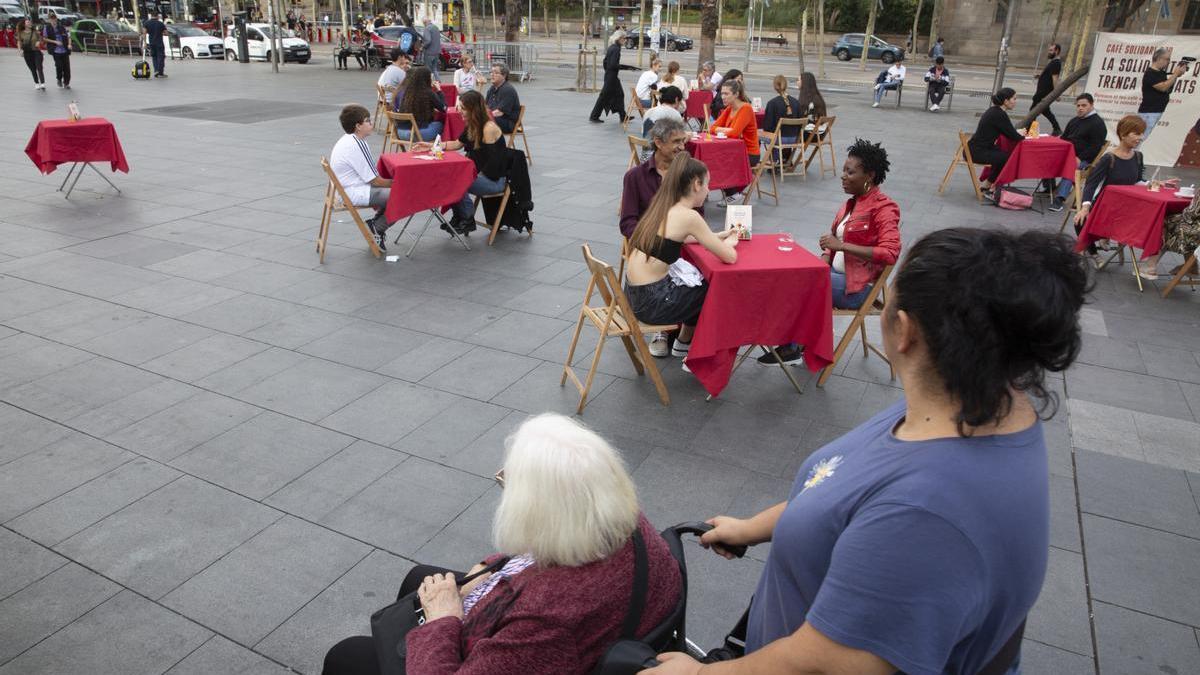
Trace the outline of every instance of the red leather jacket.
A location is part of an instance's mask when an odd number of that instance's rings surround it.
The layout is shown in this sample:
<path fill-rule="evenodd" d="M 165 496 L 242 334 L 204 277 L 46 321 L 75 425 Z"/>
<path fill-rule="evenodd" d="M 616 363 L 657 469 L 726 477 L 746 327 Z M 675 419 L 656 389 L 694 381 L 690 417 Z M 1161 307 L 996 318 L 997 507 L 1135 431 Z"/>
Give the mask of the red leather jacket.
<path fill-rule="evenodd" d="M 844 256 L 847 294 L 857 293 L 874 280 L 883 267 L 897 261 L 901 247 L 899 228 L 900 214 L 898 204 L 876 187 L 863 196 L 850 198 L 837 213 L 831 228 L 831 233 L 836 236 L 838 225 L 852 208 L 852 213 L 845 227 L 843 243 L 873 247 L 873 255 L 870 261 L 848 254 Z"/>

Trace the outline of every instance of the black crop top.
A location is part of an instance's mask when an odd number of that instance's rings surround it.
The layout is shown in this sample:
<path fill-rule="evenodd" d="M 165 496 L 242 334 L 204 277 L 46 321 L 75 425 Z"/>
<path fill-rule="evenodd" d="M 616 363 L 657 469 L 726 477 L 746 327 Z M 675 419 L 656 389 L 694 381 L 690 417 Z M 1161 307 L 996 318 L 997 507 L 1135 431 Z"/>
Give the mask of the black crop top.
<path fill-rule="evenodd" d="M 653 251 L 643 251 L 647 256 L 655 258 L 669 265 L 674 263 L 681 257 L 682 249 L 682 242 L 656 236 L 656 244 Z"/>

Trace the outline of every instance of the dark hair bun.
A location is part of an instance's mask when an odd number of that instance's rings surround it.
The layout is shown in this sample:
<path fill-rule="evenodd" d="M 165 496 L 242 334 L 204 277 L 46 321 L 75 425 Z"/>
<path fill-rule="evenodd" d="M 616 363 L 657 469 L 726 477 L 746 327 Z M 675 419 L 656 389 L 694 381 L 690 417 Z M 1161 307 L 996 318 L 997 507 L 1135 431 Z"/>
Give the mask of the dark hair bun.
<path fill-rule="evenodd" d="M 1002 104 L 1006 101 L 1014 97 L 1017 93 L 1011 88 L 1005 87 L 998 90 L 991 98 L 992 104 L 998 106 Z"/>

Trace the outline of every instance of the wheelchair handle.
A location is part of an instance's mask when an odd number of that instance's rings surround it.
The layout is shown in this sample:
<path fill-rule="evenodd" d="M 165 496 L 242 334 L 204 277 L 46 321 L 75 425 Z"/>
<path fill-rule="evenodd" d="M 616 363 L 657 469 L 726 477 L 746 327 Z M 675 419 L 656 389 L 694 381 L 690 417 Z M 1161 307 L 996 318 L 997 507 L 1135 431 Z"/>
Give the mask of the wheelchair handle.
<path fill-rule="evenodd" d="M 714 526 L 705 522 L 693 522 L 680 523 L 669 529 L 679 534 L 693 534 L 698 536 L 714 529 Z M 748 550 L 747 545 L 732 545 L 722 544 L 721 547 L 728 551 L 738 558 L 744 557 Z"/>

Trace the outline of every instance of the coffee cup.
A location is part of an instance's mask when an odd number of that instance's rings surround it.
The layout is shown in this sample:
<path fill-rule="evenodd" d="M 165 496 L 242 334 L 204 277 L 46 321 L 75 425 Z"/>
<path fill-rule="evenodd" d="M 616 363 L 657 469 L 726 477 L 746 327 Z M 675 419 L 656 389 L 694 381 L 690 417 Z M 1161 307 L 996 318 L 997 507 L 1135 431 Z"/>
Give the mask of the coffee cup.
<path fill-rule="evenodd" d="M 724 132 L 717 132 L 716 137 L 720 139 L 724 139 L 728 137 L 727 136 Z"/>

